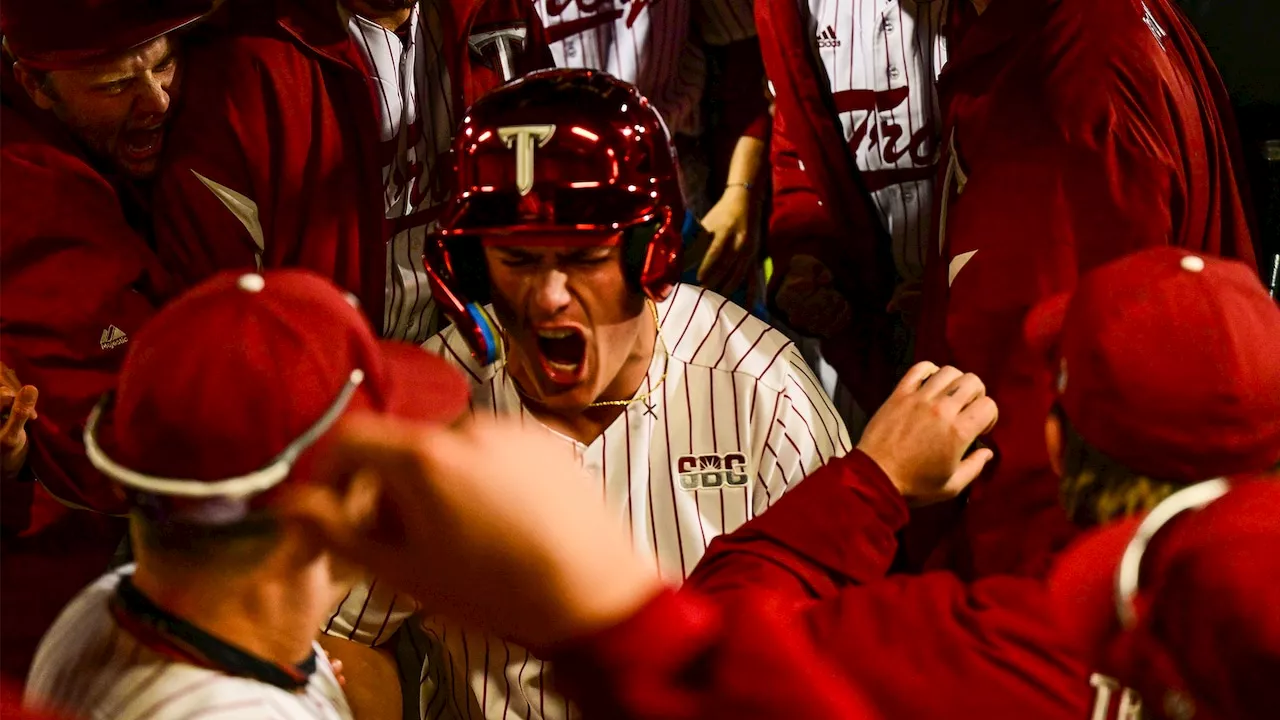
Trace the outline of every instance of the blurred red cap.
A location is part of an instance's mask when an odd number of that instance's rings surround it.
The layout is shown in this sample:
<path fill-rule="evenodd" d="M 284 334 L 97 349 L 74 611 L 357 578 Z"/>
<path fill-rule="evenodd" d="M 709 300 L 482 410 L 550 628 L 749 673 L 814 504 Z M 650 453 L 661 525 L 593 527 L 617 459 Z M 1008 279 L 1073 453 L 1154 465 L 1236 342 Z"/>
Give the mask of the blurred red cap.
<path fill-rule="evenodd" d="M 1051 357 L 1057 376 L 1058 402 L 1075 429 L 1090 444 L 1133 471 L 1165 480 L 1189 483 L 1213 477 L 1265 471 L 1280 461 L 1280 310 L 1266 292 L 1254 271 L 1244 264 L 1166 247 L 1135 253 L 1084 275 L 1074 293 L 1057 296 L 1032 309 L 1025 325 L 1030 342 Z"/>
<path fill-rule="evenodd" d="M 350 296 L 319 276 L 297 269 L 260 274 L 221 273 L 165 307 L 133 338 L 121 372 L 113 408 L 103 402 L 86 427 L 86 448 L 97 469 L 135 492 L 140 503 L 156 502 L 157 511 L 212 524 L 235 521 L 284 479 L 308 474 L 297 466 L 311 446 L 347 411 L 364 410 L 425 422 L 451 423 L 467 410 L 469 391 L 465 377 L 442 359 L 415 346 L 378 339 Z"/>
<path fill-rule="evenodd" d="M 214 0 L 6 0 L 0 7 L 0 31 L 10 52 L 17 58 L 33 68 L 44 70 L 65 69 L 135 47 L 195 23 L 211 10 Z"/>
<path fill-rule="evenodd" d="M 1280 696 L 1272 687 L 1280 672 L 1280 487 L 1275 477 L 1236 483 L 1226 494 L 1197 510 L 1200 501 L 1183 502 L 1198 492 L 1201 502 L 1223 491 L 1204 482 L 1173 496 L 1147 517 L 1166 520 L 1163 526 L 1146 520 L 1147 545 L 1135 540 L 1141 524 L 1137 519 L 1112 525 L 1085 536 L 1060 557 L 1050 580 L 1054 608 L 1068 637 L 1075 639 L 1095 668 L 1139 693 L 1146 717 L 1176 720 L 1237 720 L 1280 717 Z M 1125 578 L 1120 565 L 1129 549 L 1129 566 L 1137 574 Z M 1133 609 L 1128 626 L 1120 620 L 1120 606 Z M 1180 513 L 1167 512 L 1173 504 L 1188 508 Z"/>

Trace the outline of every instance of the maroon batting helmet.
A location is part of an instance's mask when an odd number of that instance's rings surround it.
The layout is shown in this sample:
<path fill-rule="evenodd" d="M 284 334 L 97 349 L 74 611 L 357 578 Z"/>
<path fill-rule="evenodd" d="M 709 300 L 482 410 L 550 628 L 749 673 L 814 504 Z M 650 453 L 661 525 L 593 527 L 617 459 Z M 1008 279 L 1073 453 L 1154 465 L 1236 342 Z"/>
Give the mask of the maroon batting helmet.
<path fill-rule="evenodd" d="M 489 294 L 488 274 L 478 238 L 517 246 L 580 241 L 582 245 L 604 244 L 621 234 L 628 281 L 655 300 L 664 299 L 678 278 L 684 211 L 671 138 L 659 114 L 635 87 L 600 71 L 559 69 L 535 72 L 483 97 L 467 111 L 453 147 L 452 195 L 439 227 L 424 249 L 433 295 L 462 331 L 479 359 L 488 364 L 496 359 L 497 344 L 492 322 L 483 309 Z"/>

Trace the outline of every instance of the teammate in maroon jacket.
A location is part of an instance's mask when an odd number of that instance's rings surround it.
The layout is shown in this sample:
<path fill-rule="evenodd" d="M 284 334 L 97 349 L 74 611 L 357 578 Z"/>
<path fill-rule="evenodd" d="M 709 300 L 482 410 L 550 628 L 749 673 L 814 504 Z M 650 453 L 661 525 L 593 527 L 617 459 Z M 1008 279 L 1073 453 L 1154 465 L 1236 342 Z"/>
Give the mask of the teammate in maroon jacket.
<path fill-rule="evenodd" d="M 436 332 L 436 315 L 422 263 L 422 241 L 447 190 L 441 185 L 441 167 L 462 112 L 483 93 L 528 70 L 551 64 L 533 5 L 510 0 L 422 3 L 412 0 L 280 0 L 276 2 L 230 2 L 219 17 L 227 32 L 192 50 L 190 79 L 197 83 L 175 115 L 174 151 L 164 159 L 156 202 L 157 249 L 164 264 L 184 282 L 195 282 L 220 269 L 304 267 L 330 278 L 359 297 L 372 322 L 388 337 L 420 342 Z"/>
<path fill-rule="evenodd" d="M 1280 717 L 1280 696 L 1274 690 L 1274 679 L 1280 671 L 1280 577 L 1280 476 L 1229 483 L 1219 478 L 1192 486 L 1169 497 L 1144 518 L 1114 524 L 1076 542 L 1058 564 L 1050 581 L 1059 618 L 1099 670 L 1089 680 L 1098 689 L 1093 715 L 1116 706 L 1133 711 L 1142 698 L 1142 717 L 1164 720 L 1239 720 Z"/>
<path fill-rule="evenodd" d="M 944 112 L 938 247 L 927 268 L 917 357 L 960 365 L 984 378 L 1009 420 L 990 439 L 1000 458 L 991 476 L 974 485 L 961 526 L 939 546 L 927 566 L 945 566 L 981 576 L 991 573 L 1043 571 L 1049 554 L 1069 540 L 1074 531 L 1059 521 L 1057 490 L 1049 460 L 1033 429 L 1052 404 L 1048 372 L 1031 357 L 1010 355 L 1028 308 L 1051 294 L 1073 288 L 1083 273 L 1133 251 L 1167 245 L 1254 264 L 1245 176 L 1231 112 L 1220 80 L 1198 36 L 1172 0 L 1064 0 L 1055 3 L 994 0 L 981 14 L 967 1 L 953 7 L 949 65 L 938 82 Z"/>
<path fill-rule="evenodd" d="M 926 264 L 915 357 L 966 368 L 983 378 L 1007 418 L 988 441 L 999 460 L 970 491 L 961 522 L 913 523 L 907 539 L 913 566 L 951 569 L 972 578 L 1002 572 L 1038 572 L 1074 533 L 1058 512 L 1055 484 L 1037 428 L 1051 401 L 1047 372 L 1028 356 L 1012 356 L 1026 311 L 1045 296 L 1072 288 L 1082 273 L 1134 250 L 1164 244 L 1253 262 L 1245 187 L 1230 106 L 1206 50 L 1172 0 L 953 0 L 946 25 L 947 64 L 938 80 L 942 153 L 937 181 L 936 241 Z M 793 163 L 776 162 L 774 236 L 792 252 L 813 254 L 829 269 L 802 284 L 788 316 L 794 325 L 825 324 L 826 354 L 863 403 L 877 403 L 893 384 L 883 355 L 891 345 L 885 309 L 892 299 L 892 268 L 863 187 L 870 184 L 855 169 L 831 112 L 829 92 L 806 25 L 792 0 L 765 0 L 756 5 L 766 68 L 776 89 L 778 148 L 795 150 Z"/>
<path fill-rule="evenodd" d="M 181 73 L 178 31 L 196 22 L 210 7 L 209 0 L 156 3 L 133 0 L 63 0 L 56 2 L 5 2 L 0 17 L 5 46 L 0 152 L 4 189 L 0 201 L 0 326 L 7 398 L 16 401 L 9 416 L 3 491 L 3 588 L 4 670 L 21 677 L 37 639 L 76 587 L 102 571 L 123 535 L 124 524 L 97 514 L 72 513 L 57 500 L 105 512 L 123 508 L 106 483 L 85 459 L 79 431 L 95 401 L 113 383 L 128 342 L 168 292 L 168 280 L 149 247 L 150 224 L 143 186 L 154 173 Z M 25 435 L 11 425 L 28 416 Z M 36 409 L 34 387 L 41 391 Z"/>
<path fill-rule="evenodd" d="M 831 709 L 852 702 L 850 687 L 885 717 L 1083 718 L 1113 718 L 1124 695 L 1091 674 L 1071 636 L 1055 623 L 1044 583 L 1032 578 L 993 577 L 966 584 L 950 573 L 885 578 L 910 502 L 951 497 L 981 471 L 992 451 L 965 449 L 994 420 L 994 408 L 976 377 L 925 363 L 912 369 L 868 427 L 857 451 L 818 470 L 767 513 L 714 543 L 679 595 L 640 580 L 644 566 L 625 551 L 626 542 L 571 481 L 539 500 L 554 483 L 530 482 L 528 467 L 573 475 L 573 470 L 510 429 L 492 428 L 444 437 L 375 423 L 356 428 L 348 442 L 354 463 L 374 462 L 389 478 L 410 467 L 425 474 L 390 490 L 422 528 L 409 541 L 411 550 L 427 554 L 433 543 L 458 555 L 431 566 L 435 577 L 416 577 L 395 554 L 323 517 L 317 522 L 354 556 L 377 564 L 387 580 L 440 597 L 470 619 L 549 650 L 564 686 L 587 713 L 602 717 L 859 717 Z M 1176 490 L 1211 478 L 1272 472 L 1280 460 L 1280 365 L 1264 361 L 1280 355 L 1280 314 L 1249 266 L 1160 248 L 1117 261 L 1085 277 L 1076 293 L 1046 302 L 1035 311 L 1028 330 L 1057 370 L 1058 409 L 1044 426 L 1071 514 L 1086 524 L 1152 509 Z M 495 514 L 468 524 L 466 539 L 438 536 L 467 517 Z M 517 455 L 484 470 L 477 459 L 500 448 Z M 490 571 L 509 592 L 477 599 Z M 502 432 L 491 448 L 484 434 Z"/>

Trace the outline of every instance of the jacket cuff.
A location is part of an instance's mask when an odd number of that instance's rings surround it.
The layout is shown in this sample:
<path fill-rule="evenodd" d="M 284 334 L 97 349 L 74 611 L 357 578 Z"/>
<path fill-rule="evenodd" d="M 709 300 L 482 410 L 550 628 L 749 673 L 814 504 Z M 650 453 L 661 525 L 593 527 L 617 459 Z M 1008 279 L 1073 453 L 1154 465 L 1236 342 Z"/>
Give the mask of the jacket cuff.
<path fill-rule="evenodd" d="M 743 131 L 742 136 L 750 137 L 767 142 L 770 138 L 772 121 L 767 109 L 754 119 Z"/>
<path fill-rule="evenodd" d="M 882 578 L 889 568 L 897 551 L 896 533 L 906 525 L 910 515 L 905 500 L 880 467 L 866 454 L 856 448 L 847 455 L 833 460 L 812 474 L 787 494 L 775 506 L 732 535 L 767 539 L 790 550 L 835 575 L 859 583 Z"/>

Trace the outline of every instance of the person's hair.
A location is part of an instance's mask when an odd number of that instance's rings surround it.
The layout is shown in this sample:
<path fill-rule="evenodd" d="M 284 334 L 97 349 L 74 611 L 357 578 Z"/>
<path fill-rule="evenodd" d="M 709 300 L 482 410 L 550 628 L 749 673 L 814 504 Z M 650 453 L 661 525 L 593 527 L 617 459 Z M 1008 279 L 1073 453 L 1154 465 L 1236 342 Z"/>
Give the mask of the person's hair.
<path fill-rule="evenodd" d="M 159 521 L 145 512 L 135 511 L 133 516 L 138 528 L 137 538 L 142 550 L 168 564 L 214 570 L 243 570 L 254 566 L 268 555 L 280 538 L 280 524 L 274 516 L 264 513 L 255 513 L 237 522 L 225 525 L 203 525 L 186 522 Z"/>
<path fill-rule="evenodd" d="M 1114 519 L 1147 511 L 1187 484 L 1150 477 L 1134 471 L 1100 451 L 1081 436 L 1060 408 L 1055 407 L 1053 413 L 1061 423 L 1063 434 L 1063 472 L 1060 485 L 1060 493 L 1063 506 L 1074 523 L 1085 526 L 1107 523 Z"/>
<path fill-rule="evenodd" d="M 1099 450 L 1082 437 L 1059 407 L 1055 405 L 1051 412 L 1060 421 L 1063 433 L 1063 470 L 1060 486 L 1061 502 L 1071 520 L 1078 525 L 1089 526 L 1107 523 L 1115 519 L 1149 511 L 1167 497 L 1194 482 L 1188 482 L 1155 478 L 1130 469 Z M 1279 460 L 1267 472 L 1280 472 Z"/>

